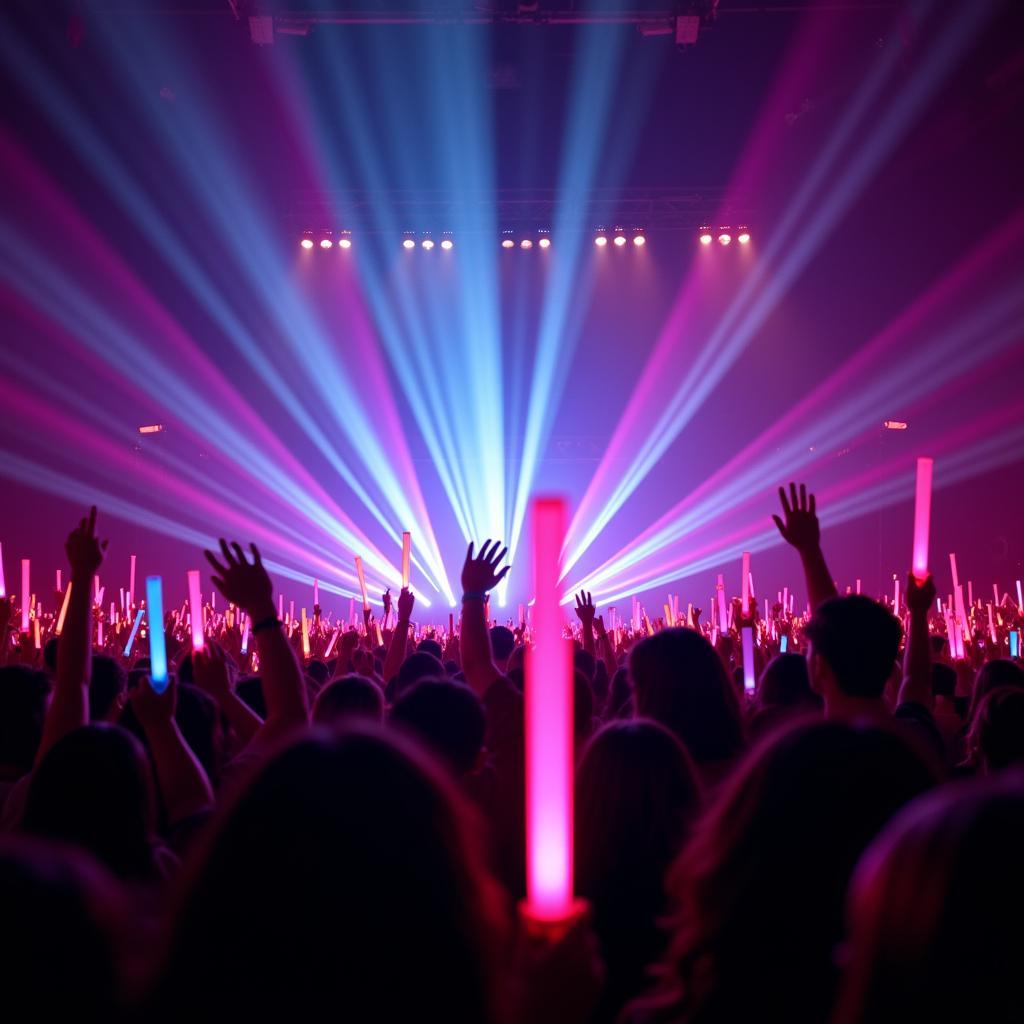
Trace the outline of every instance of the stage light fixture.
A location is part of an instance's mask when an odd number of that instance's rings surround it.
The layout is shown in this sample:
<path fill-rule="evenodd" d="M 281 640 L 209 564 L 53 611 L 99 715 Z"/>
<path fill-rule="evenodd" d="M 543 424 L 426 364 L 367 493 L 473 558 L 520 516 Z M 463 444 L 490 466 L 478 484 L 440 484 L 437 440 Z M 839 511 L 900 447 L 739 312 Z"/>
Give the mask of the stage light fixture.
<path fill-rule="evenodd" d="M 520 247 L 525 250 L 532 249 L 533 245 L 533 241 L 528 238 L 523 238 L 520 243 Z"/>
<path fill-rule="evenodd" d="M 599 247 L 605 247 L 608 243 L 608 238 L 603 229 L 599 231 L 595 237 L 595 244 Z"/>
<path fill-rule="evenodd" d="M 307 251 L 313 249 L 314 245 L 314 242 L 310 232 L 305 232 L 300 242 L 300 246 Z"/>
<path fill-rule="evenodd" d="M 429 238 L 424 238 L 421 243 L 422 248 L 428 251 L 434 249 L 434 244 L 433 240 Z"/>
<path fill-rule="evenodd" d="M 613 240 L 615 245 L 620 248 L 625 245 L 627 240 L 625 234 L 622 233 L 621 229 L 617 229 L 617 232 Z"/>
<path fill-rule="evenodd" d="M 722 246 L 728 246 L 732 241 L 731 229 L 725 227 L 719 228 L 718 241 Z"/>
<path fill-rule="evenodd" d="M 712 230 L 711 230 L 710 226 L 702 226 L 699 230 L 699 240 L 700 244 L 707 246 L 711 244 L 713 240 Z"/>
<path fill-rule="evenodd" d="M 514 248 L 515 243 L 513 239 L 509 238 L 504 238 L 501 242 L 502 248 L 509 249 Z"/>
<path fill-rule="evenodd" d="M 352 247 L 351 233 L 347 231 L 343 231 L 338 241 L 339 248 L 347 250 Z"/>
<path fill-rule="evenodd" d="M 402 245 L 406 250 L 410 250 L 414 249 L 416 244 L 414 239 L 410 237 L 406 237 L 403 241 Z"/>
<path fill-rule="evenodd" d="M 449 237 L 443 237 L 440 244 L 441 248 L 446 251 L 450 251 L 453 247 L 453 240 Z"/>
<path fill-rule="evenodd" d="M 749 230 L 745 225 L 738 228 L 737 238 L 738 244 L 745 245 L 749 244 L 751 237 Z"/>
<path fill-rule="evenodd" d="M 551 243 L 551 239 L 545 236 L 539 239 L 538 244 L 541 249 L 546 249 L 550 247 Z"/>
<path fill-rule="evenodd" d="M 643 247 L 646 243 L 646 239 L 643 233 L 638 232 L 633 238 L 633 242 L 634 246 L 639 247 Z"/>
<path fill-rule="evenodd" d="M 329 249 L 333 247 L 333 242 L 331 238 L 327 237 L 323 237 L 320 241 L 320 247 L 325 250 Z"/>

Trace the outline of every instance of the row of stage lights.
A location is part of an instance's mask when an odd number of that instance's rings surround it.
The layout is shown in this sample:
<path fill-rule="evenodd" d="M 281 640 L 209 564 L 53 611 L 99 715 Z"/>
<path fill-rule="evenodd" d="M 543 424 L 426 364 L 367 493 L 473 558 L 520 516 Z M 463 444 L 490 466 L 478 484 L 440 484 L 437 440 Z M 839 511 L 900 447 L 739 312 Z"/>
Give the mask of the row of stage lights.
<path fill-rule="evenodd" d="M 718 243 L 723 246 L 729 246 L 734 240 L 741 245 L 747 245 L 751 240 L 750 230 L 745 226 L 739 226 L 734 233 L 732 227 L 724 226 L 718 229 L 717 238 Z M 698 237 L 701 245 L 709 246 L 717 239 L 710 226 L 705 225 L 700 228 Z"/>
<path fill-rule="evenodd" d="M 698 239 L 701 245 L 709 246 L 716 240 L 722 247 L 729 246 L 734 240 L 741 245 L 747 245 L 752 240 L 749 228 L 740 226 L 734 230 L 727 226 L 720 227 L 716 234 L 710 226 L 702 226 L 699 230 Z M 340 232 L 336 237 L 330 232 L 315 233 L 307 230 L 299 242 L 303 250 L 312 250 L 317 247 L 327 250 L 337 247 L 344 250 L 350 249 L 353 244 L 350 231 Z M 620 228 L 610 232 L 600 228 L 594 236 L 594 244 L 601 249 L 610 244 L 621 249 L 631 241 L 636 248 L 646 245 L 646 234 L 638 228 L 629 233 Z M 551 247 L 551 237 L 545 232 L 539 232 L 536 237 L 525 235 L 517 238 L 514 232 L 504 232 L 499 245 L 506 250 L 517 248 L 529 250 L 535 247 L 545 250 Z M 418 247 L 428 251 L 438 246 L 445 251 L 454 249 L 454 241 L 449 233 L 442 233 L 439 243 L 430 235 L 422 236 L 407 232 L 401 244 L 405 250 L 412 250 Z"/>

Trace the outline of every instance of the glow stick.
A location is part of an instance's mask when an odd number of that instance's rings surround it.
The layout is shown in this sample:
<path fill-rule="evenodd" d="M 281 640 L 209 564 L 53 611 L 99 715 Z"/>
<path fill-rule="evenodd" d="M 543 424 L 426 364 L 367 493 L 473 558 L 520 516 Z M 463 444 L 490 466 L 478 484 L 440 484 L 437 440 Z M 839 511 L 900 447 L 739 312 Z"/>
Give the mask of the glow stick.
<path fill-rule="evenodd" d="M 150 683 L 155 693 L 163 693 L 168 684 L 168 669 L 163 617 L 162 577 L 158 576 L 146 577 L 146 612 L 150 652 Z"/>
<path fill-rule="evenodd" d="M 967 616 L 964 601 L 962 585 L 957 585 L 955 594 L 956 604 L 956 609 L 961 627 L 967 624 Z"/>
<path fill-rule="evenodd" d="M 900 605 L 900 586 L 898 577 L 894 577 L 894 602 L 893 606 L 895 612 L 898 616 Z"/>
<path fill-rule="evenodd" d="M 355 606 L 355 601 L 354 597 L 350 599 L 350 611 L 349 618 L 352 625 L 356 625 Z"/>
<path fill-rule="evenodd" d="M 454 637 L 454 614 L 450 612 L 449 615 L 449 624 L 448 629 L 449 637 Z M 520 605 L 520 611 L 522 615 L 522 605 Z M 522 618 L 519 619 L 521 624 L 523 622 Z"/>
<path fill-rule="evenodd" d="M 670 608 L 669 604 L 663 604 L 663 608 L 665 619 L 666 626 L 670 627 L 674 625 L 672 618 L 671 608 Z"/>
<path fill-rule="evenodd" d="M 62 631 L 69 602 L 72 586 L 72 581 L 70 581 L 67 587 L 59 614 L 55 630 L 55 635 L 59 636 Z"/>
<path fill-rule="evenodd" d="M 244 617 L 244 622 L 242 634 L 241 649 L 240 648 L 242 654 L 247 654 L 250 631 L 250 626 L 251 622 L 250 617 L 246 614 Z"/>
<path fill-rule="evenodd" d="M 728 618 L 726 608 L 724 577 L 719 573 L 716 587 L 717 593 L 719 616 L 719 627 L 722 632 L 726 631 L 728 627 Z"/>
<path fill-rule="evenodd" d="M 338 626 L 334 632 L 326 650 L 324 655 L 325 659 L 329 658 L 332 652 L 339 635 L 341 631 L 342 627 Z"/>
<path fill-rule="evenodd" d="M 102 619 L 97 619 L 97 646 L 102 648 L 104 644 L 103 624 Z"/>
<path fill-rule="evenodd" d="M 1012 631 L 1010 634 L 1010 654 L 1011 658 L 1015 659 L 1019 657 L 1020 650 L 1019 639 L 1019 631 Z"/>
<path fill-rule="evenodd" d="M 747 572 L 747 580 L 749 587 L 750 596 L 756 600 L 753 578 L 751 572 Z"/>
<path fill-rule="evenodd" d="M 967 594 L 968 592 L 968 606 L 974 608 L 973 585 L 972 581 L 968 581 L 967 587 L 968 587 Z"/>
<path fill-rule="evenodd" d="M 215 612 L 216 606 L 216 592 L 215 590 L 211 592 L 211 607 Z"/>
<path fill-rule="evenodd" d="M 143 615 L 143 610 L 140 608 L 135 615 L 134 622 L 128 640 L 124 649 L 124 656 L 128 657 L 131 655 L 132 649 Z"/>
<path fill-rule="evenodd" d="M 102 600 L 102 594 L 103 592 L 100 587 L 100 578 L 98 574 L 93 577 L 94 593 L 94 600 L 98 605 Z"/>
<path fill-rule="evenodd" d="M 378 647 L 383 646 L 383 638 L 381 628 L 379 623 L 375 622 L 374 624 L 375 630 L 375 635 Z"/>
<path fill-rule="evenodd" d="M 200 570 L 188 570 L 187 575 L 191 623 L 190 625 L 193 651 L 198 651 L 204 649 L 203 613 L 201 595 Z"/>
<path fill-rule="evenodd" d="M 788 649 L 788 636 L 784 634 L 781 638 L 780 643 L 780 653 L 786 653 Z"/>
<path fill-rule="evenodd" d="M 534 921 L 555 922 L 567 919 L 573 911 L 573 686 L 571 648 L 562 638 L 563 622 L 560 604 L 560 554 L 565 535 L 566 505 L 561 499 L 537 499 L 533 505 L 534 621 L 534 646 L 527 649 L 524 699 L 527 872 L 526 912 Z"/>
<path fill-rule="evenodd" d="M 784 587 L 783 592 L 782 604 L 784 612 L 788 611 L 790 607 L 789 600 L 789 592 L 788 587 Z"/>
<path fill-rule="evenodd" d="M 308 659 L 310 655 L 310 648 L 308 624 L 306 609 L 302 607 L 301 612 L 301 631 L 303 656 Z"/>
<path fill-rule="evenodd" d="M 6 591 L 4 571 L 3 567 L 2 548 L 2 544 L 0 544 L 0 599 L 6 598 Z"/>
<path fill-rule="evenodd" d="M 34 634 L 34 646 L 36 650 L 41 649 L 40 624 L 39 618 L 38 617 L 33 620 Z"/>
<path fill-rule="evenodd" d="M 283 594 L 279 594 L 278 601 L 278 619 L 283 621 L 284 617 L 283 608 Z"/>
<path fill-rule="evenodd" d="M 1022 582 L 1019 578 L 1016 582 L 1016 586 L 1018 601 L 1018 607 L 1021 612 L 1024 612 L 1024 596 L 1022 596 Z"/>
<path fill-rule="evenodd" d="M 957 566 L 955 553 L 949 553 L 950 562 L 954 593 L 959 583 Z"/>
<path fill-rule="evenodd" d="M 21 564 L 21 632 L 26 634 L 29 630 L 29 619 L 31 604 L 31 600 L 29 591 L 30 587 L 30 559 L 22 559 Z"/>
<path fill-rule="evenodd" d="M 114 602 L 110 603 L 109 621 L 113 622 L 116 616 L 116 607 Z"/>
<path fill-rule="evenodd" d="M 756 685 L 753 645 L 753 630 L 751 626 L 743 625 L 741 633 L 744 679 L 744 688 L 747 693 L 753 693 Z M 750 552 L 742 552 L 742 589 L 741 606 L 744 617 L 750 614 L 750 601 L 752 589 L 750 567 Z"/>
<path fill-rule="evenodd" d="M 313 584 L 313 598 L 314 610 L 319 604 L 319 593 L 318 582 L 315 578 Z"/>
<path fill-rule="evenodd" d="M 129 598 L 129 605 L 135 608 L 135 583 L 136 561 L 136 554 L 131 554 L 130 559 Z"/>
<path fill-rule="evenodd" d="M 356 569 L 362 597 L 364 611 L 370 610 L 370 604 L 368 598 L 362 558 L 356 555 L 355 560 Z"/>
<path fill-rule="evenodd" d="M 988 611 L 988 618 L 990 637 L 993 644 L 997 644 L 997 635 L 993 617 L 993 607 L 991 603 L 988 603 L 987 607 Z"/>
<path fill-rule="evenodd" d="M 411 542 L 411 532 L 405 531 L 402 535 L 402 588 L 409 588 L 410 576 Z"/>
<path fill-rule="evenodd" d="M 101 587 L 98 591 L 95 602 L 97 607 L 101 607 L 103 602 L 103 598 L 105 593 L 105 587 Z"/>
<path fill-rule="evenodd" d="M 917 461 L 912 559 L 912 571 L 918 583 L 923 583 L 928 574 L 931 493 L 932 491 L 933 459 L 921 457 Z"/>
<path fill-rule="evenodd" d="M 861 595 L 861 579 L 857 578 L 856 581 L 856 594 Z"/>
<path fill-rule="evenodd" d="M 999 597 L 998 586 L 997 583 L 993 583 L 994 604 L 998 607 L 1000 603 Z"/>
<path fill-rule="evenodd" d="M 290 624 L 295 622 L 295 605 L 294 600 L 289 600 L 289 608 L 288 621 Z"/>
<path fill-rule="evenodd" d="M 57 568 L 55 577 L 56 581 L 56 592 L 59 593 L 63 591 L 62 582 L 62 570 Z"/>

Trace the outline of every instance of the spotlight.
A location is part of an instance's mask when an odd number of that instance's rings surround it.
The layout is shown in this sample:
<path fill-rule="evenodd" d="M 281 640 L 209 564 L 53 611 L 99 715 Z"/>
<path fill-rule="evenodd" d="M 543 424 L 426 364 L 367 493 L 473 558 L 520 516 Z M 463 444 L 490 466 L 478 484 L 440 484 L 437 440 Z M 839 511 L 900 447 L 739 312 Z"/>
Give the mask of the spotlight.
<path fill-rule="evenodd" d="M 448 251 L 453 248 L 453 243 L 452 239 L 448 238 L 443 238 L 440 244 L 443 250 Z"/>
<path fill-rule="evenodd" d="M 742 226 L 738 228 L 737 240 L 739 244 L 744 245 L 749 244 L 751 236 L 750 235 L 749 228 Z"/>
<path fill-rule="evenodd" d="M 339 248 L 347 250 L 352 247 L 352 241 L 347 232 L 339 239 L 338 244 Z"/>
<path fill-rule="evenodd" d="M 699 238 L 700 244 L 707 246 L 711 244 L 713 240 L 712 230 L 711 230 L 710 226 L 702 226 L 699 230 Z"/>
<path fill-rule="evenodd" d="M 425 238 L 421 243 L 422 248 L 429 251 L 433 249 L 434 245 L 433 240 L 429 238 Z"/>
<path fill-rule="evenodd" d="M 605 247 L 608 243 L 608 239 L 606 234 L 602 231 L 597 234 L 595 238 L 595 244 L 599 247 Z"/>
<path fill-rule="evenodd" d="M 300 243 L 301 247 L 306 250 L 310 250 L 314 247 L 314 243 L 311 237 L 303 237 Z"/>
<path fill-rule="evenodd" d="M 731 230 L 727 227 L 719 228 L 718 242 L 724 246 L 728 246 L 732 240 Z"/>
<path fill-rule="evenodd" d="M 325 250 L 333 247 L 333 241 L 329 237 L 325 237 L 320 240 L 320 247 Z"/>
<path fill-rule="evenodd" d="M 539 247 L 542 249 L 546 249 L 550 247 L 551 243 L 550 238 L 546 237 L 541 237 L 538 242 Z"/>
<path fill-rule="evenodd" d="M 525 250 L 532 249 L 533 245 L 533 241 L 528 238 L 523 238 L 520 243 L 520 247 Z"/>
<path fill-rule="evenodd" d="M 412 250 L 416 244 L 414 239 L 410 237 L 406 237 L 403 241 L 402 246 L 407 250 Z"/>
<path fill-rule="evenodd" d="M 646 244 L 646 240 L 645 235 L 641 233 L 637 233 L 633 238 L 633 242 L 634 246 L 638 247 L 642 247 Z"/>
<path fill-rule="evenodd" d="M 502 248 L 507 249 L 513 248 L 515 244 L 512 238 L 507 238 L 502 239 L 501 244 Z"/>
<path fill-rule="evenodd" d="M 625 245 L 627 240 L 621 229 L 617 229 L 616 234 L 613 240 L 615 245 L 618 247 L 621 247 Z"/>

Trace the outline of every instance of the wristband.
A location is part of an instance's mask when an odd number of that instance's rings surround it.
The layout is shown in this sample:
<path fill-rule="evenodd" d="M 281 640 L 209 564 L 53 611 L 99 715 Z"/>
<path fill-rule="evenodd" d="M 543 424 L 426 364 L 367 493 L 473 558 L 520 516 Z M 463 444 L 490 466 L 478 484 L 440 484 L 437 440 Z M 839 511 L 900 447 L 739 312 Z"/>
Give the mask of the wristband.
<path fill-rule="evenodd" d="M 251 633 L 255 634 L 261 631 L 261 630 L 273 628 L 282 624 L 276 615 L 264 619 L 252 625 L 251 629 Z"/>
<path fill-rule="evenodd" d="M 463 592 L 462 598 L 462 602 L 471 601 L 476 601 L 487 602 L 487 595 L 486 591 L 475 592 L 471 591 Z"/>

